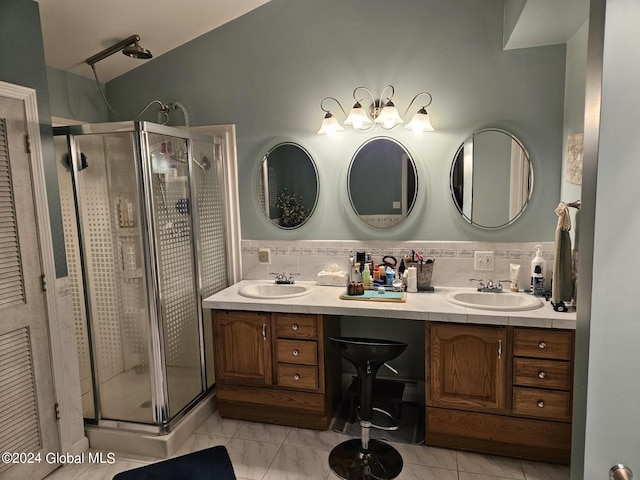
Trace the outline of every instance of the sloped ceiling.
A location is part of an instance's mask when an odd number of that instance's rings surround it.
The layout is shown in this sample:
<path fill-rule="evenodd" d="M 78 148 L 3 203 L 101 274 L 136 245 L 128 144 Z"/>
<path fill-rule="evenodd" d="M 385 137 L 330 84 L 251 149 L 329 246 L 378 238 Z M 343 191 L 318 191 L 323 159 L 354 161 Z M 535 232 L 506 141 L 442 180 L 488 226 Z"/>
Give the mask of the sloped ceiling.
<path fill-rule="evenodd" d="M 92 70 L 83 60 L 134 34 L 141 36 L 140 45 L 150 50 L 155 58 L 264 4 L 270 0 L 39 0 L 46 65 L 93 79 Z M 103 83 L 139 66 L 144 60 L 131 59 L 119 52 L 95 64 Z"/>
<path fill-rule="evenodd" d="M 505 16 L 504 49 L 510 49 L 525 48 L 566 43 L 588 19 L 589 11 L 589 0 L 506 0 L 505 7 Z"/>
<path fill-rule="evenodd" d="M 157 57 L 264 4 L 270 0 L 39 0 L 46 64 L 52 67 L 90 78 L 93 74 L 85 59 L 134 34 L 141 36 L 140 45 L 148 49 Z M 512 49 L 566 43 L 587 19 L 589 0 L 505 0 L 505 17 L 504 49 Z M 130 59 L 119 52 L 95 64 L 101 81 L 106 82 L 139 66 L 144 60 Z"/>

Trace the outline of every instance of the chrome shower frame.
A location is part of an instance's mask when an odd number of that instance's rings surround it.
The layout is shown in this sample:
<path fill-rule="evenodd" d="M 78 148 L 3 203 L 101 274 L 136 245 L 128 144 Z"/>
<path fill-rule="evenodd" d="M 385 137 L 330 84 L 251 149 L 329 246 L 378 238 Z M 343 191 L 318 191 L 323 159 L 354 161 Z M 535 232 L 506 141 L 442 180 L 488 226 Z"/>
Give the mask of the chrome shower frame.
<path fill-rule="evenodd" d="M 200 224 L 197 214 L 198 196 L 194 168 L 199 171 L 201 167 L 193 161 L 193 141 L 210 143 L 214 149 L 214 140 L 210 137 L 185 129 L 137 121 L 54 127 L 54 136 L 66 136 L 77 212 L 76 222 L 80 238 L 88 238 L 80 218 L 82 203 L 79 193 L 79 174 L 81 162 L 81 154 L 76 141 L 77 136 L 97 134 L 132 133 L 134 152 L 132 152 L 138 188 L 138 204 L 142 208 L 139 216 L 142 245 L 147 254 L 143 256 L 149 326 L 149 371 L 152 396 L 153 424 L 139 423 L 122 420 L 103 419 L 100 401 L 100 386 L 97 373 L 98 369 L 93 333 L 95 328 L 90 302 L 90 287 L 92 280 L 83 274 L 83 287 L 87 321 L 95 419 L 84 419 L 87 423 L 110 428 L 133 430 L 163 435 L 167 433 L 213 389 L 207 387 L 207 371 L 205 347 L 204 318 L 202 303 L 203 296 L 202 253 L 200 242 Z M 201 392 L 170 418 L 165 342 L 162 325 L 165 303 L 162 293 L 163 280 L 159 272 L 160 258 L 159 240 L 154 233 L 156 229 L 154 214 L 157 207 L 154 203 L 152 187 L 153 177 L 148 134 L 156 134 L 185 139 L 187 146 L 187 157 L 189 180 L 188 184 L 192 213 L 190 220 L 194 275 L 198 332 Z M 86 273 L 87 255 L 80 240 L 80 263 L 82 271 Z"/>

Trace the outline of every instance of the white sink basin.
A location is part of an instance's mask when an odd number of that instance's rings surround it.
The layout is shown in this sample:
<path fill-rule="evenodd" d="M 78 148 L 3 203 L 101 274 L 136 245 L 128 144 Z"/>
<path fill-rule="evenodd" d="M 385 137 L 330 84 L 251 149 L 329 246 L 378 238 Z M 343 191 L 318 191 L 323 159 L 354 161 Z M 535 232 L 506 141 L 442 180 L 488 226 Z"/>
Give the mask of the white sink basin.
<path fill-rule="evenodd" d="M 500 293 L 469 291 L 455 291 L 446 295 L 446 299 L 451 303 L 470 308 L 498 311 L 520 311 L 536 309 L 542 307 L 543 304 L 540 298 L 524 293 Z"/>
<path fill-rule="evenodd" d="M 277 299 L 292 298 L 306 295 L 312 292 L 312 286 L 284 284 L 278 284 L 273 283 L 269 284 L 253 284 L 242 287 L 238 293 L 243 296 L 250 298 L 267 299 Z"/>

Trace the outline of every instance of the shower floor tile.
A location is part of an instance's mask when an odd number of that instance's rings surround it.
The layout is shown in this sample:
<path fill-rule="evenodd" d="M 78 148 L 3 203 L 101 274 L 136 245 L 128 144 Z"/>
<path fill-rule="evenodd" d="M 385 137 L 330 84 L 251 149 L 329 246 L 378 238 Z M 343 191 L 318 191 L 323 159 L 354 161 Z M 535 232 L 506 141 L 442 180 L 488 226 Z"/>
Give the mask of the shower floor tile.
<path fill-rule="evenodd" d="M 153 413 L 151 399 L 151 390 L 149 372 L 147 368 L 133 368 L 119 374 L 100 385 L 102 415 L 103 419 L 128 421 L 142 423 L 153 423 Z M 167 367 L 167 379 L 169 387 L 169 402 L 171 414 L 178 411 L 197 396 L 201 392 L 200 379 L 200 372 L 199 368 L 174 367 Z M 90 401 L 90 395 L 86 394 L 83 398 L 83 406 Z M 85 407 L 84 412 L 88 411 Z"/>

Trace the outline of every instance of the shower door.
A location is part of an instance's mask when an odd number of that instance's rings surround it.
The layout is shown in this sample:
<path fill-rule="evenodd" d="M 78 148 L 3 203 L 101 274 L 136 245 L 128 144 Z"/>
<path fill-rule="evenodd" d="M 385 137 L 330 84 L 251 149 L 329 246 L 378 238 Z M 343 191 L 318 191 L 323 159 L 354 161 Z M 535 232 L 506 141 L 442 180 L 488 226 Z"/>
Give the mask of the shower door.
<path fill-rule="evenodd" d="M 73 136 L 68 148 L 74 150 L 75 166 L 70 162 L 71 155 L 62 156 L 59 165 L 67 164 L 72 174 L 59 175 L 68 268 L 73 293 L 77 332 L 83 341 L 78 341 L 84 418 L 120 420 L 152 424 L 154 419 L 151 401 L 152 394 L 149 355 L 151 321 L 147 305 L 148 282 L 144 262 L 144 249 L 139 186 L 140 176 L 136 167 L 135 138 L 132 132 Z M 63 137 L 56 137 L 56 147 L 62 148 Z M 92 328 L 82 328 L 86 321 Z"/>
<path fill-rule="evenodd" d="M 72 291 L 85 419 L 91 423 L 120 428 L 123 421 L 158 427 L 163 434 L 213 386 L 212 339 L 209 322 L 203 322 L 201 299 L 227 286 L 227 273 L 220 158 L 212 140 L 175 128 L 139 122 L 118 123 L 55 128 L 54 133 L 69 276 Z"/>
<path fill-rule="evenodd" d="M 164 391 L 168 411 L 163 417 L 171 418 L 202 391 L 201 359 L 196 260 L 194 248 L 194 229 L 188 145 L 186 139 L 162 134 L 144 132 L 143 138 L 148 154 L 147 170 L 151 187 L 151 224 L 149 242 L 155 252 L 155 262 L 159 312 L 163 351 L 159 352 L 164 376 L 156 375 L 156 382 L 167 382 Z"/>

